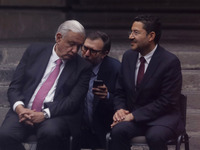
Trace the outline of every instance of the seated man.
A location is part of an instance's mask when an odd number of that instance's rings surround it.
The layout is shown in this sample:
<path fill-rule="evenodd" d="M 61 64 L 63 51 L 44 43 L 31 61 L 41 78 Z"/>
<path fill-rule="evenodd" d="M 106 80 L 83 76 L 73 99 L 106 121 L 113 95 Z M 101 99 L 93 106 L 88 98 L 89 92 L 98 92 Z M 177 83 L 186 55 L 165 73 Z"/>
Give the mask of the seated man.
<path fill-rule="evenodd" d="M 110 52 L 111 42 L 109 36 L 105 33 L 98 31 L 92 33 L 88 35 L 82 47 L 82 57 L 91 63 L 93 67 L 93 72 L 90 79 L 89 88 L 87 95 L 85 99 L 85 106 L 83 118 L 82 132 L 81 136 L 81 140 L 80 140 L 82 148 L 105 148 L 106 138 L 106 133 L 110 131 L 110 125 L 112 122 L 112 117 L 114 113 L 113 108 L 113 94 L 115 90 L 115 85 L 118 74 L 120 67 L 120 62 L 117 60 L 106 55 Z M 93 84 L 95 80 L 101 80 L 100 84 L 96 86 Z"/>
<path fill-rule="evenodd" d="M 175 55 L 167 51 L 158 44 L 161 36 L 161 24 L 158 18 L 148 15 L 143 15 L 135 18 L 132 25 L 129 37 L 132 50 L 129 50 L 124 54 L 122 62 L 122 67 L 120 71 L 119 78 L 116 87 L 116 91 L 114 99 L 114 107 L 116 112 L 113 117 L 113 123 L 112 125 L 110 150 L 130 150 L 130 139 L 136 136 L 145 136 L 150 149 L 151 150 L 167 150 L 166 142 L 178 133 L 183 130 L 183 123 L 181 120 L 181 115 L 179 107 L 179 99 L 181 91 L 182 82 L 182 78 L 180 62 Z"/>
<path fill-rule="evenodd" d="M 74 20 L 69 20 L 60 25 L 55 36 L 56 44 L 35 44 L 30 46 L 25 52 L 14 74 L 14 76 L 8 90 L 8 98 L 11 108 L 7 114 L 3 123 L 0 129 L 0 150 L 25 150 L 21 143 L 32 133 L 36 134 L 38 140 L 37 146 L 37 150 L 67 150 L 64 146 L 63 137 L 68 137 L 76 134 L 77 126 L 80 122 L 81 112 L 79 111 L 83 104 L 83 100 L 86 95 L 88 88 L 88 84 L 91 73 L 91 65 L 77 54 L 79 47 L 83 44 L 85 36 L 85 31 L 83 26 L 78 22 Z"/>

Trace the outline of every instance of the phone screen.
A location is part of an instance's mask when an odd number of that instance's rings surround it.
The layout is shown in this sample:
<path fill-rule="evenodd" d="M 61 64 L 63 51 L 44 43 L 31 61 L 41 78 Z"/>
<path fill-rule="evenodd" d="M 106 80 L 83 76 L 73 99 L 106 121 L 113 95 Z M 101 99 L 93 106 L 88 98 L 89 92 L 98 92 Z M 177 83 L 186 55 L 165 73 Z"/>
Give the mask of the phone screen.
<path fill-rule="evenodd" d="M 103 86 L 103 80 L 95 80 L 93 84 L 93 87 Z"/>

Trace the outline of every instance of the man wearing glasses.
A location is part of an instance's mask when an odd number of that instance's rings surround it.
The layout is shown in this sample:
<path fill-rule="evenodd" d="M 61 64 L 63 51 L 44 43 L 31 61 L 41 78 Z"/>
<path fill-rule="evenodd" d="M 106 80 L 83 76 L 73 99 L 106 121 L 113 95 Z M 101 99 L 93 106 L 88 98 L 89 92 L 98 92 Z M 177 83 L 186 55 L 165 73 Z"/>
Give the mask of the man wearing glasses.
<path fill-rule="evenodd" d="M 88 61 L 93 65 L 93 71 L 91 75 L 88 92 L 85 101 L 85 105 L 83 119 L 82 131 L 80 142 L 81 140 L 81 148 L 105 148 L 105 137 L 107 132 L 110 131 L 110 124 L 112 121 L 112 115 L 114 114 L 113 107 L 113 94 L 115 89 L 115 85 L 118 74 L 120 67 L 120 62 L 117 60 L 106 55 L 110 52 L 111 42 L 109 36 L 105 33 L 98 31 L 92 33 L 88 35 L 81 49 L 82 57 Z M 95 80 L 101 80 L 99 85 L 95 86 L 93 84 Z"/>

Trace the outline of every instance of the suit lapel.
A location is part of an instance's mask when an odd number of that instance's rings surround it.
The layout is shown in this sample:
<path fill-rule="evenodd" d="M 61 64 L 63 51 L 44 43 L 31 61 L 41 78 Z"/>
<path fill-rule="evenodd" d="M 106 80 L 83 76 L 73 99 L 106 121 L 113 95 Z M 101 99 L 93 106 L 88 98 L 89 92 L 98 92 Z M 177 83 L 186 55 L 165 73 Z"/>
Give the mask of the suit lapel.
<path fill-rule="evenodd" d="M 139 92 L 142 91 L 143 87 L 147 84 L 149 80 L 157 68 L 159 64 L 160 60 L 160 59 L 159 55 L 160 57 L 159 45 L 158 47 L 154 53 L 149 64 L 145 74 L 144 75 L 143 79 L 139 87 Z"/>
<path fill-rule="evenodd" d="M 38 54 L 38 57 L 33 58 L 35 62 L 34 65 L 30 66 L 29 67 L 33 70 L 32 73 L 34 77 L 36 77 L 29 94 L 27 97 L 28 102 L 27 100 L 25 103 L 25 105 L 27 105 L 30 99 L 34 92 L 41 80 L 43 76 L 47 66 L 52 53 L 53 44 L 52 46 L 52 44 L 48 46 L 44 49 L 40 49 L 41 52 L 42 50 L 41 54 Z"/>
<path fill-rule="evenodd" d="M 36 60 L 41 63 L 38 63 L 38 67 L 40 71 L 39 71 L 36 73 L 38 77 L 37 78 L 38 82 L 40 82 L 43 76 L 48 64 L 50 58 L 52 53 L 52 46 L 50 49 L 49 47 L 43 52 L 45 53 L 38 58 L 40 59 Z"/>
<path fill-rule="evenodd" d="M 136 91 L 135 79 L 135 75 L 136 65 L 138 58 L 138 53 L 134 53 L 134 55 L 129 57 L 131 57 L 130 61 L 131 59 L 129 68 L 130 70 L 130 74 L 131 78 L 129 79 L 131 79 L 130 84 L 131 82 L 131 86 L 134 92 Z"/>
<path fill-rule="evenodd" d="M 76 68 L 73 67 L 75 67 L 75 63 L 74 58 L 73 60 L 66 62 L 65 66 L 60 76 L 58 81 L 56 90 L 54 98 L 55 97 L 56 97 L 58 93 L 59 90 L 60 92 L 60 90 L 65 83 L 65 82 L 67 79 L 70 83 L 69 76 L 74 72 L 72 71 Z"/>

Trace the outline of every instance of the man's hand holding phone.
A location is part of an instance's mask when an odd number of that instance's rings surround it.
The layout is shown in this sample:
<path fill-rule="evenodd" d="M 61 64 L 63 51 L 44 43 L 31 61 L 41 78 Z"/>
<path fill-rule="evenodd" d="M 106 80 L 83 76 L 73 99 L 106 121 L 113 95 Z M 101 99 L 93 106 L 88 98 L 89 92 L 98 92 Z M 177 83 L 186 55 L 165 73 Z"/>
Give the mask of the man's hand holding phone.
<path fill-rule="evenodd" d="M 95 80 L 93 84 L 93 89 L 92 90 L 94 95 L 97 96 L 102 99 L 106 99 L 108 95 L 108 90 L 106 86 L 103 82 L 102 80 Z"/>

